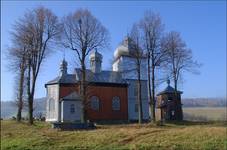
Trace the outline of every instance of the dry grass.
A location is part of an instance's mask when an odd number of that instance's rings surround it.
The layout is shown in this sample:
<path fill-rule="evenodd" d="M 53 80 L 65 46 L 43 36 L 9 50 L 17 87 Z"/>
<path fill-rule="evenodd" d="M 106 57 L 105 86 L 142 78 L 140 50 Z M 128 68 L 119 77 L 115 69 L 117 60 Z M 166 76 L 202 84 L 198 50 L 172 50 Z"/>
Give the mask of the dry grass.
<path fill-rule="evenodd" d="M 183 112 L 184 112 L 185 119 L 192 120 L 214 120 L 212 121 L 222 120 L 222 121 L 226 120 L 226 118 L 227 108 L 225 107 L 187 107 L 189 108 L 185 107 L 187 108 L 183 108 Z"/>
<path fill-rule="evenodd" d="M 50 128 L 50 124 L 42 122 L 36 122 L 34 126 L 30 126 L 24 123 L 17 123 L 14 121 L 1 121 L 1 149 L 8 149 L 23 150 L 27 149 L 42 150 L 57 150 L 64 149 L 62 150 L 81 149 L 101 149 L 105 150 L 112 149 L 145 149 L 149 150 L 152 149 L 156 150 L 159 149 L 168 150 L 181 149 L 186 150 L 191 149 L 198 150 L 207 149 L 213 150 L 218 149 L 222 150 L 226 148 L 227 141 L 226 138 L 226 129 L 223 123 L 193 123 L 187 122 L 183 124 L 167 124 L 161 127 L 149 124 L 144 124 L 140 126 L 136 124 L 124 125 L 99 125 L 97 129 L 93 130 L 75 131 L 60 131 Z"/>

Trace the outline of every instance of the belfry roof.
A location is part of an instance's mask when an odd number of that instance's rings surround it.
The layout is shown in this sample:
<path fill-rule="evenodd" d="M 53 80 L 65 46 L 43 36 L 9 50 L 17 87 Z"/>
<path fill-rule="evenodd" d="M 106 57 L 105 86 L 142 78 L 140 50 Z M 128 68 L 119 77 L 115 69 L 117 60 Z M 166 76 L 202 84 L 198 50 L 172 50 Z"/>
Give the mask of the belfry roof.
<path fill-rule="evenodd" d="M 157 94 L 158 95 L 166 94 L 169 93 L 167 94 L 175 93 L 175 89 L 169 85 L 170 86 L 168 86 L 162 91 Z M 180 91 L 178 91 L 176 92 L 181 94 L 184 92 Z"/>
<path fill-rule="evenodd" d="M 170 80 L 167 80 L 167 82 L 168 86 L 162 91 L 157 94 L 157 96 L 160 95 L 164 94 L 168 94 L 175 93 L 175 89 L 171 86 L 170 85 Z M 176 91 L 177 93 L 181 94 L 184 92 L 180 91 Z"/>

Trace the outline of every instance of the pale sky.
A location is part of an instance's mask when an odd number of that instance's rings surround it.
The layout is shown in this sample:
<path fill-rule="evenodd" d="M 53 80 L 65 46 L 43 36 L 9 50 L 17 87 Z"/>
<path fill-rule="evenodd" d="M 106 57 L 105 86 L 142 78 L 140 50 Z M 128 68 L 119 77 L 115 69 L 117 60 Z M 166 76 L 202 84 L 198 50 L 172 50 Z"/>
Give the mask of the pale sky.
<path fill-rule="evenodd" d="M 5 57 L 4 53 L 11 44 L 10 37 L 10 33 L 13 23 L 24 14 L 26 10 L 34 8 L 41 5 L 50 9 L 58 16 L 61 17 L 75 11 L 79 8 L 88 8 L 94 16 L 98 18 L 101 22 L 109 31 L 111 38 L 110 43 L 110 47 L 101 52 L 104 56 L 103 65 L 103 69 L 111 69 L 110 59 L 112 58 L 115 49 L 130 29 L 133 23 L 141 19 L 145 10 L 152 10 L 159 13 L 165 26 L 165 31 L 175 30 L 181 33 L 183 39 L 192 50 L 194 58 L 203 64 L 200 75 L 195 75 L 188 73 L 184 75 L 184 82 L 180 84 L 179 88 L 184 92 L 183 97 L 191 98 L 194 97 L 226 97 L 226 1 L 192 1 L 188 2 L 182 1 L 162 2 L 154 1 L 149 2 L 147 1 L 140 2 L 134 1 L 122 1 L 110 2 L 99 1 L 95 2 L 87 1 L 83 2 L 79 1 L 66 1 L 62 2 L 58 1 L 24 1 L 20 2 L 16 1 L 1 1 L 1 100 L 13 100 L 14 80 L 14 73 L 9 71 L 7 65 L 9 60 Z M 37 82 L 35 97 L 37 98 L 44 97 L 46 93 L 44 86 L 46 82 L 56 77 L 59 72 L 59 64 L 63 57 L 62 48 L 56 48 L 54 53 L 43 63 Z M 66 59 L 69 64 L 69 71 L 71 74 L 74 67 L 75 69 L 75 56 L 70 50 L 65 50 L 66 54 Z M 167 85 L 165 83 L 157 89 L 159 91 Z"/>

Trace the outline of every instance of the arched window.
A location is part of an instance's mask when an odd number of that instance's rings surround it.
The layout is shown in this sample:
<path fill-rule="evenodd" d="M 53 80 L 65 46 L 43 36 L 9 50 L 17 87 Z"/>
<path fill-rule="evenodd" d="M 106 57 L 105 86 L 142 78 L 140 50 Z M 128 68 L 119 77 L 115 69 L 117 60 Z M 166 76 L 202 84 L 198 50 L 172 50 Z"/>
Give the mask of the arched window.
<path fill-rule="evenodd" d="M 112 103 L 112 110 L 120 110 L 120 98 L 116 96 L 114 98 L 113 96 Z"/>
<path fill-rule="evenodd" d="M 99 110 L 99 98 L 95 96 L 92 96 L 90 100 L 91 108 L 94 110 Z"/>
<path fill-rule="evenodd" d="M 76 105 L 72 104 L 70 106 L 70 111 L 71 113 L 75 113 L 75 106 Z"/>

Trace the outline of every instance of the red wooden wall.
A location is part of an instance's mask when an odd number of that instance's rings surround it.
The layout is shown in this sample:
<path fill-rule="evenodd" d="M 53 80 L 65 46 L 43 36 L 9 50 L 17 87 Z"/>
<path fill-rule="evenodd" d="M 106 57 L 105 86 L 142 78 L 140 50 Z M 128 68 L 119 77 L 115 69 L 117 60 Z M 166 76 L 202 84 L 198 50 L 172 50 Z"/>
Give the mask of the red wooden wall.
<path fill-rule="evenodd" d="M 92 110 L 88 104 L 87 108 L 87 113 L 88 119 L 92 121 L 101 120 L 127 120 L 128 118 L 128 108 L 127 91 L 127 87 L 104 86 L 93 85 L 91 86 L 89 86 L 87 92 L 89 96 L 88 95 L 88 99 L 92 96 L 97 96 L 99 99 L 99 110 Z M 60 88 L 60 98 L 61 98 L 70 94 L 71 92 L 76 91 L 78 92 L 79 87 L 76 85 L 61 85 Z M 114 96 L 118 96 L 120 99 L 120 111 L 112 110 L 112 99 Z"/>

